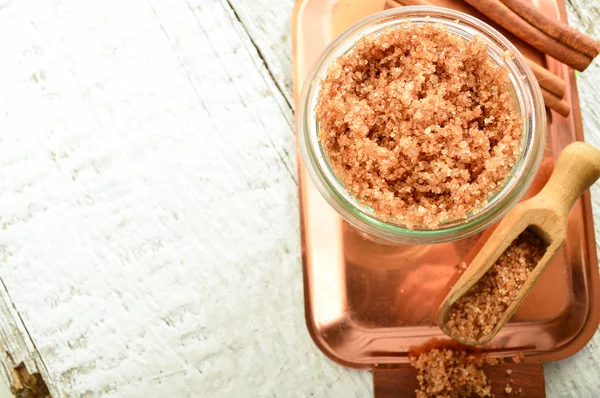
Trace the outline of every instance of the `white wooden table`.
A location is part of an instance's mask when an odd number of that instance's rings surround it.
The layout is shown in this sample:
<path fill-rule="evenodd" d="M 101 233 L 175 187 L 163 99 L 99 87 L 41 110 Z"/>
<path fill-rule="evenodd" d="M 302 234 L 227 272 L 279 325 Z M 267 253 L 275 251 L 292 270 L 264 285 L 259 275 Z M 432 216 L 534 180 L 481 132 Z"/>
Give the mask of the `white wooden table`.
<path fill-rule="evenodd" d="M 22 362 L 30 373 L 39 372 L 55 397 L 366 397 L 373 395 L 371 373 L 347 370 L 326 359 L 312 343 L 304 326 L 291 79 L 290 20 L 294 0 L 104 0 L 0 0 L 0 320 L 1 370 L 10 382 L 16 383 L 11 369 Z M 572 359 L 546 365 L 548 397 L 594 397 L 600 386 L 600 334 Z M 600 147 L 600 60 L 578 77 L 587 140 Z M 600 7 L 596 1 L 572 0 L 569 7 L 570 23 L 600 39 Z M 596 227 L 600 226 L 600 189 L 594 188 Z"/>

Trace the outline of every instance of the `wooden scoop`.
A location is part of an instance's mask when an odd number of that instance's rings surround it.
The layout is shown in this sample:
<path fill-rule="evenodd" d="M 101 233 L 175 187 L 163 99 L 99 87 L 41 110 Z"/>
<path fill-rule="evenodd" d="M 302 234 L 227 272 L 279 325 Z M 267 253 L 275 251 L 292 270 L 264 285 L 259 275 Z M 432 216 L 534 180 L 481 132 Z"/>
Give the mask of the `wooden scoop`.
<path fill-rule="evenodd" d="M 574 142 L 567 146 L 560 154 L 550 179 L 541 191 L 534 197 L 518 204 L 507 214 L 443 301 L 438 311 L 437 322 L 445 333 L 464 344 L 481 345 L 489 342 L 512 316 L 557 252 L 562 248 L 566 239 L 567 217 L 569 211 L 576 201 L 600 176 L 600 151 L 588 144 L 581 142 Z M 537 234 L 547 245 L 545 253 L 500 319 L 492 331 L 476 340 L 452 335 L 446 327 L 446 321 L 449 310 L 457 300 L 469 291 L 491 267 L 517 237 L 527 228 Z"/>

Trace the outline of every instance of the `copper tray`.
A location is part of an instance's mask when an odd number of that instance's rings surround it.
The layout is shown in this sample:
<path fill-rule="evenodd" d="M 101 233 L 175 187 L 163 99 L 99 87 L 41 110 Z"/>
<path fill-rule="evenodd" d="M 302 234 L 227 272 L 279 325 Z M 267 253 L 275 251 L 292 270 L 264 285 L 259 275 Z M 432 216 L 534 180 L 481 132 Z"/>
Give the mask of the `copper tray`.
<path fill-rule="evenodd" d="M 437 339 L 448 339 L 434 323 L 434 315 L 438 304 L 456 277 L 458 264 L 470 260 L 486 239 L 488 232 L 456 242 L 431 246 L 400 246 L 374 241 L 342 220 L 318 193 L 299 159 L 301 225 L 306 322 L 313 340 L 323 353 L 339 364 L 352 368 L 367 369 L 405 364 L 409 350 L 429 344 Z M 567 243 L 510 322 L 484 350 L 500 356 L 523 351 L 527 360 L 536 362 L 563 359 L 577 352 L 590 340 L 598 326 L 600 317 L 598 268 L 591 209 L 590 196 L 587 192 L 569 214 Z M 383 9 L 383 0 L 298 0 L 293 15 L 293 47 L 295 96 L 296 102 L 306 73 L 327 43 L 353 23 L 372 13 Z M 537 52 L 503 31 L 525 54 L 536 59 L 568 82 L 566 98 L 573 110 L 567 119 L 553 112 L 548 114 L 548 139 L 542 167 L 527 197 L 536 193 L 548 179 L 558 153 L 570 142 L 583 139 L 582 123 L 574 73 L 567 67 Z M 565 0 L 539 0 L 534 3 L 550 15 L 566 21 Z M 460 1 L 439 0 L 434 3 L 465 11 L 481 18 L 479 14 Z"/>

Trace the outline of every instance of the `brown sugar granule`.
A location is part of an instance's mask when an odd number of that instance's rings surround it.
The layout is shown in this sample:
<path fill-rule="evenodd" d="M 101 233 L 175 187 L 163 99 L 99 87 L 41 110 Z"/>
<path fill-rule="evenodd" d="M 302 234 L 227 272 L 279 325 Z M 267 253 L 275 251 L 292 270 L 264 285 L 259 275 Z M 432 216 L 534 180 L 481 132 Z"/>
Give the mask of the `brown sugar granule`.
<path fill-rule="evenodd" d="M 410 356 L 410 364 L 418 370 L 417 379 L 419 383 L 419 389 L 415 391 L 417 398 L 441 397 L 450 398 L 469 397 L 473 396 L 482 397 L 492 397 L 491 385 L 485 373 L 481 368 L 484 363 L 495 364 L 495 360 L 489 360 L 481 356 L 477 356 L 461 351 L 456 351 L 448 349 L 433 349 L 416 356 Z"/>
<path fill-rule="evenodd" d="M 545 253 L 546 246 L 542 239 L 533 232 L 527 229 L 519 235 L 480 280 L 449 309 L 446 326 L 451 336 L 458 338 L 477 340 L 492 331 L 523 285 L 536 265 Z"/>
<path fill-rule="evenodd" d="M 523 352 L 519 352 L 514 356 L 512 358 L 513 362 L 516 363 L 522 363 L 524 359 L 524 355 Z"/>
<path fill-rule="evenodd" d="M 352 50 L 333 61 L 321 83 L 315 110 L 319 125 L 319 137 L 328 161 L 341 183 L 364 205 L 371 207 L 379 218 L 403 224 L 408 228 L 422 227 L 435 230 L 445 221 L 465 218 L 467 213 L 481 209 L 490 197 L 503 186 L 520 153 L 523 120 L 511 95 L 507 68 L 491 64 L 485 43 L 478 38 L 467 41 L 438 24 L 429 23 L 392 29 L 377 35 L 367 35 L 358 40 Z"/>

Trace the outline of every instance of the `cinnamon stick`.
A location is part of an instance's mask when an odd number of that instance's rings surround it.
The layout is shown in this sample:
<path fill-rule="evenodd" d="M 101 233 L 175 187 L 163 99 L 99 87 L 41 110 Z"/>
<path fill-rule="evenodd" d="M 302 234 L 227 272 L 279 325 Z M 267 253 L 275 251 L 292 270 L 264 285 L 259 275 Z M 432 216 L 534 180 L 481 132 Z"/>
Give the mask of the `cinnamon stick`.
<path fill-rule="evenodd" d="M 404 6 L 417 5 L 432 5 L 429 1 L 425 0 L 395 0 L 397 1 L 392 0 L 388 0 L 387 3 L 388 7 L 393 8 L 398 7 L 404 5 Z"/>
<path fill-rule="evenodd" d="M 539 9 L 532 6 L 521 0 L 499 0 L 504 4 L 522 18 L 543 32 L 564 44 L 592 58 L 596 57 L 600 51 L 600 44 L 594 38 L 589 37 L 568 25 L 555 20 L 542 13 Z"/>
<path fill-rule="evenodd" d="M 527 59 L 528 64 L 532 69 L 541 87 L 554 94 L 560 98 L 564 98 L 565 88 L 565 84 L 564 80 L 533 61 Z M 387 0 L 386 4 L 387 8 L 394 8 L 403 6 L 397 0 Z M 431 4 L 424 0 L 399 0 L 403 2 L 418 1 L 424 4 Z"/>
<path fill-rule="evenodd" d="M 570 112 L 570 107 L 568 103 L 562 100 L 565 92 L 565 84 L 564 80 L 533 61 L 526 59 L 541 87 L 546 108 L 547 107 L 566 117 Z M 387 8 L 394 8 L 403 6 L 397 0 L 387 0 L 386 3 Z M 425 0 L 398 0 L 404 2 L 419 1 L 423 3 L 430 4 Z"/>
<path fill-rule="evenodd" d="M 543 88 L 541 89 L 545 105 L 547 107 L 555 111 L 561 115 L 561 116 L 566 117 L 570 114 L 570 106 L 568 102 L 558 97 Z"/>
<path fill-rule="evenodd" d="M 565 93 L 565 81 L 560 77 L 556 75 L 540 65 L 528 59 L 525 59 L 533 71 L 536 78 L 541 87 L 560 98 L 563 98 Z"/>
<path fill-rule="evenodd" d="M 591 57 L 575 50 L 551 37 L 537 28 L 531 25 L 525 20 L 511 10 L 498 0 L 464 0 L 469 4 L 478 10 L 496 23 L 509 31 L 519 38 L 545 53 L 575 69 L 582 71 L 586 69 L 592 61 Z"/>

